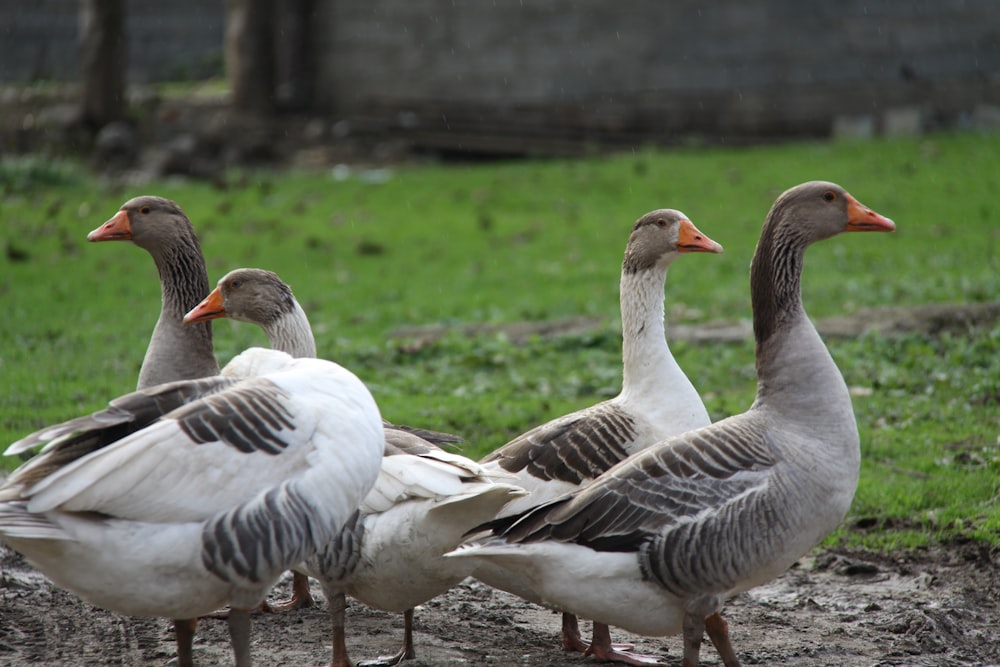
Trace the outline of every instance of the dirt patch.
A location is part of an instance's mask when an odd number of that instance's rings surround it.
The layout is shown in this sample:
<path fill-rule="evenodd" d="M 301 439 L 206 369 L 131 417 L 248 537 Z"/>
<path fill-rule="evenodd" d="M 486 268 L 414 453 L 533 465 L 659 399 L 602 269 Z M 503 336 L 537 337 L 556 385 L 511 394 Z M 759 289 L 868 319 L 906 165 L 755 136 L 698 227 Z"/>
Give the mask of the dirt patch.
<path fill-rule="evenodd" d="M 932 304 L 912 306 L 867 308 L 852 314 L 816 320 L 817 331 L 825 338 L 852 338 L 868 332 L 876 332 L 891 337 L 909 333 L 923 333 L 936 336 L 944 333 L 965 334 L 988 329 L 1000 320 L 1000 302 L 961 304 Z M 504 334 L 513 342 L 522 342 L 532 337 L 550 338 L 581 333 L 602 328 L 607 323 L 597 318 L 576 317 L 559 320 L 497 324 L 467 324 L 456 329 L 466 336 Z M 667 323 L 667 339 L 693 342 L 737 342 L 753 338 L 752 324 L 749 320 L 709 322 L 691 325 Z M 414 347 L 429 345 L 457 328 L 453 325 L 428 325 L 424 326 L 401 327 L 389 333 L 392 338 L 411 340 Z"/>
<path fill-rule="evenodd" d="M 745 665 L 783 665 L 805 667 L 1000 665 L 1000 551 L 970 545 L 888 558 L 864 552 L 825 551 L 803 559 L 779 579 L 731 600 L 726 609 L 734 646 Z M 174 655 L 172 628 L 167 620 L 123 617 L 94 608 L 51 585 L 11 551 L 0 546 L 0 666 L 51 665 L 165 665 Z M 558 649 L 559 617 L 554 613 L 469 580 L 417 609 L 417 659 L 404 663 L 412 667 L 507 666 L 566 667 L 593 664 L 592 660 Z M 313 585 L 318 606 L 285 614 L 255 616 L 252 648 L 255 664 L 261 667 L 329 664 L 330 623 L 322 593 Z M 355 660 L 395 652 L 401 640 L 402 616 L 374 611 L 353 602 L 348 617 L 348 646 Z M 225 622 L 208 618 L 200 623 L 195 646 L 197 664 L 203 667 L 232 664 Z M 618 631 L 614 640 L 634 642 L 637 650 L 661 655 L 668 665 L 680 665 L 680 638 L 641 638 Z M 702 649 L 702 665 L 721 665 L 711 645 Z M 276 590 L 286 595 L 287 584 Z"/>

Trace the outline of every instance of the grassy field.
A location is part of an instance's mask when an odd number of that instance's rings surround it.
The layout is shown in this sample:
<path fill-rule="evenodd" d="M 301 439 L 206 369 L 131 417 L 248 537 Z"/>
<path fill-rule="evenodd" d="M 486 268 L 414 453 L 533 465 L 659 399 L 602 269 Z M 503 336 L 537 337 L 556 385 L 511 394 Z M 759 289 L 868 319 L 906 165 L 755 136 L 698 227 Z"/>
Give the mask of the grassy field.
<path fill-rule="evenodd" d="M 172 180 L 129 189 L 102 185 L 71 166 L 34 160 L 0 163 L 4 253 L 0 275 L 0 433 L 5 444 L 41 426 L 101 407 L 109 398 L 131 390 L 160 304 L 155 269 L 147 253 L 126 244 L 87 244 L 85 236 L 135 194 L 159 194 L 182 204 L 202 238 L 212 282 L 239 265 L 274 269 L 291 285 L 312 319 L 320 353 L 353 369 L 371 386 L 387 419 L 462 433 L 470 440 L 466 452 L 475 458 L 538 423 L 616 393 L 621 379 L 617 286 L 622 252 L 632 221 L 654 207 L 677 207 L 727 250 L 723 255 L 686 255 L 673 266 L 666 286 L 669 324 L 750 318 L 747 270 L 763 217 L 777 193 L 815 177 L 839 182 L 864 203 L 898 222 L 896 234 L 846 235 L 815 246 L 808 253 L 803 288 L 806 309 L 816 318 L 872 306 L 997 300 L 1000 289 L 1000 213 L 991 196 L 1000 167 L 1000 136 L 962 134 L 897 141 L 636 153 L 581 160 L 465 165 L 430 165 L 331 173 L 231 174 L 226 188 Z M 1000 326 L 985 334 L 935 337 L 917 334 L 892 340 L 873 335 L 830 342 L 831 351 L 856 395 L 855 406 L 863 441 L 864 468 L 852 515 L 832 541 L 890 549 L 956 539 L 1000 542 Z M 671 345 L 675 355 L 702 393 L 714 419 L 743 411 L 752 400 L 755 380 L 752 343 Z M 600 322 L 586 333 L 514 342 L 502 334 L 463 335 L 458 325 L 555 320 L 586 315 Z M 215 328 L 217 353 L 223 363 L 248 345 L 267 343 L 255 328 L 222 320 Z M 431 324 L 452 327 L 443 338 L 426 343 L 394 335 L 400 328 Z"/>

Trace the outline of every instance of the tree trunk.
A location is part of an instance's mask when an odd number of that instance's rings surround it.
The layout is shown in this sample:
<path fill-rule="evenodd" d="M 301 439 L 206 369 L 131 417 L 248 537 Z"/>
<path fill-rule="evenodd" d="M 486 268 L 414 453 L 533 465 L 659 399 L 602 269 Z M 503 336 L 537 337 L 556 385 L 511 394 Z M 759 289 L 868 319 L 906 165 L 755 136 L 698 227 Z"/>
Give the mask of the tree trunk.
<path fill-rule="evenodd" d="M 227 74 L 232 94 L 231 104 L 234 110 L 265 116 L 272 114 L 275 106 L 274 41 L 273 0 L 226 0 L 225 58 Z"/>
<path fill-rule="evenodd" d="M 82 116 L 85 123 L 95 129 L 126 117 L 125 84 L 127 57 L 127 45 L 124 32 L 125 14 L 125 0 L 80 0 L 80 36 L 82 95 Z"/>

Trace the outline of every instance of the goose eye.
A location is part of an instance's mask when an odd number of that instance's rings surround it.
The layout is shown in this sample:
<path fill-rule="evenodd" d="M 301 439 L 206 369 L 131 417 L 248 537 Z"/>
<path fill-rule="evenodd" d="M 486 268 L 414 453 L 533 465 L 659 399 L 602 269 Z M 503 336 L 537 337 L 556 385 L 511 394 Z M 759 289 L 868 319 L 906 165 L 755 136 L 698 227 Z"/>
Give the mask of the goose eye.
<path fill-rule="evenodd" d="M 667 221 L 661 218 L 656 221 L 657 226 L 663 228 L 667 226 Z"/>
<path fill-rule="evenodd" d="M 139 209 L 140 214 L 149 214 L 151 210 L 149 206 L 144 206 Z"/>
<path fill-rule="evenodd" d="M 833 202 L 837 197 L 836 193 L 832 191 L 827 191 L 823 193 L 822 198 L 827 202 Z"/>
<path fill-rule="evenodd" d="M 241 286 L 242 282 L 239 280 L 234 280 L 230 282 L 230 287 L 233 288 L 237 288 Z"/>

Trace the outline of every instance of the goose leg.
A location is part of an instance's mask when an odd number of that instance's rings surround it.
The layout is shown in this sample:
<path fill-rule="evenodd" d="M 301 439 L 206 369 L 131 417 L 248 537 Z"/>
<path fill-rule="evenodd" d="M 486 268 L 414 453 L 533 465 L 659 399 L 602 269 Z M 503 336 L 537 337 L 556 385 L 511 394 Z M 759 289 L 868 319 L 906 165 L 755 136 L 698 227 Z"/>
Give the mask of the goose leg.
<path fill-rule="evenodd" d="M 586 653 L 590 648 L 590 644 L 584 641 L 580 634 L 577 617 L 573 614 L 564 612 L 562 615 L 562 637 L 561 644 L 564 651 Z M 628 651 L 635 647 L 631 644 L 611 644 L 612 648 L 619 651 Z"/>
<path fill-rule="evenodd" d="M 280 612 L 285 612 L 300 608 L 307 608 L 311 607 L 315 604 L 310 591 L 309 578 L 305 575 L 297 572 L 293 572 L 292 587 L 292 595 L 289 599 L 277 601 L 269 604 L 265 603 L 266 608 L 263 611 Z"/>
<path fill-rule="evenodd" d="M 592 642 L 586 650 L 584 655 L 593 655 L 599 662 L 617 662 L 641 667 L 646 666 L 657 666 L 666 664 L 656 656 L 636 653 L 616 648 L 611 642 L 609 626 L 602 623 L 594 622 Z"/>
<path fill-rule="evenodd" d="M 705 630 L 705 619 L 702 615 L 689 612 L 685 613 L 683 624 L 683 656 L 682 667 L 698 667 L 700 650 Z"/>
<path fill-rule="evenodd" d="M 194 667 L 193 658 L 193 638 L 197 623 L 197 619 L 176 619 L 173 621 L 175 631 L 178 667 Z"/>
<path fill-rule="evenodd" d="M 227 623 L 233 650 L 235 667 L 251 667 L 250 650 L 251 610 L 230 608 L 227 619 Z"/>
<path fill-rule="evenodd" d="M 722 660 L 725 667 L 740 667 L 740 662 L 730 642 L 727 622 L 723 619 L 719 612 L 707 617 L 704 622 L 706 631 Z"/>
<path fill-rule="evenodd" d="M 582 652 L 588 650 L 589 645 L 582 640 L 579 630 L 578 621 L 577 617 L 573 614 L 564 612 L 562 615 L 562 647 L 565 651 Z"/>
<path fill-rule="evenodd" d="M 327 590 L 326 595 L 330 609 L 332 628 L 332 652 L 331 667 L 354 667 L 354 663 L 349 658 L 346 647 L 345 628 L 346 596 L 343 591 L 331 591 Z"/>
<path fill-rule="evenodd" d="M 381 656 L 371 660 L 363 661 L 358 663 L 358 667 L 391 667 L 399 664 L 404 660 L 416 658 L 413 642 L 413 608 L 404 611 L 404 644 L 400 651 L 393 655 Z"/>

